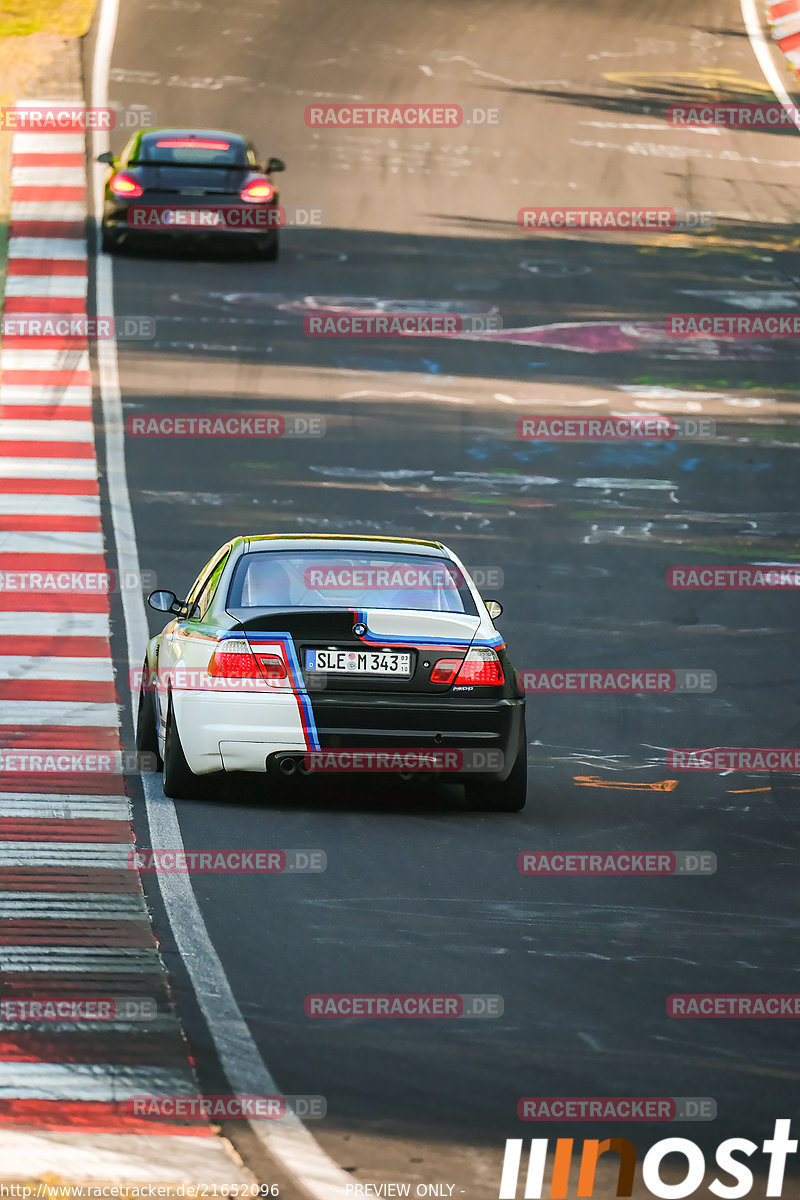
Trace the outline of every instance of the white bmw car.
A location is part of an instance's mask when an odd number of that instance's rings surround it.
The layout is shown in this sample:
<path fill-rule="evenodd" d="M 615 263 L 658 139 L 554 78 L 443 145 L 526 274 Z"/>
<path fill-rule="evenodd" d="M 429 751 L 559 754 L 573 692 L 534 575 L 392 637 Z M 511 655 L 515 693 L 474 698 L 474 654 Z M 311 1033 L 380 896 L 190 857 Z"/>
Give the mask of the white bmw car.
<path fill-rule="evenodd" d="M 503 612 L 497 601 L 485 602 L 457 556 L 439 542 L 377 537 L 266 535 L 232 538 L 204 567 L 185 600 L 163 589 L 149 596 L 150 607 L 172 615 L 168 625 L 147 644 L 139 699 L 137 745 L 163 761 L 165 794 L 189 799 L 222 772 L 264 772 L 285 776 L 319 770 L 455 775 L 475 807 L 516 812 L 525 805 L 527 778 L 525 698 L 492 617 Z"/>

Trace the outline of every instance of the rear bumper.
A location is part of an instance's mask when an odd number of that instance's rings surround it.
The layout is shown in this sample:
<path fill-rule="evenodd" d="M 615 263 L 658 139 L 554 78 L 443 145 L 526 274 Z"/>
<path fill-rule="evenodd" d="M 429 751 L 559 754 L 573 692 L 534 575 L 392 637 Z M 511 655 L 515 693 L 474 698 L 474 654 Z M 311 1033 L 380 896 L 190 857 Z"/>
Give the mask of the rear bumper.
<path fill-rule="evenodd" d="M 384 697 L 373 694 L 303 694 L 285 693 L 230 695 L 174 691 L 172 697 L 174 715 L 188 765 L 197 775 L 224 770 L 266 772 L 269 756 L 288 752 L 300 758 L 311 751 L 375 750 L 463 751 L 464 769 L 477 770 L 480 763 L 503 764 L 496 777 L 504 778 L 512 768 L 519 748 L 524 718 L 525 698 L 504 698 L 480 701 L 434 697 Z M 354 770 L 370 772 L 363 760 Z"/>
<path fill-rule="evenodd" d="M 242 210 L 246 217 L 262 220 L 262 224 L 251 224 L 216 226 L 188 223 L 133 224 L 129 222 L 129 211 L 136 208 L 173 209 L 187 214 L 190 221 L 192 209 L 206 211 L 215 209 L 215 204 L 188 203 L 176 197 L 173 202 L 161 200 L 144 205 L 133 202 L 128 206 L 105 203 L 102 221 L 106 229 L 126 238 L 183 239 L 207 240 L 211 239 L 254 238 L 267 242 L 277 238 L 280 227 L 279 206 L 270 204 Z M 234 201 L 219 207 L 228 208 L 235 207 Z"/>

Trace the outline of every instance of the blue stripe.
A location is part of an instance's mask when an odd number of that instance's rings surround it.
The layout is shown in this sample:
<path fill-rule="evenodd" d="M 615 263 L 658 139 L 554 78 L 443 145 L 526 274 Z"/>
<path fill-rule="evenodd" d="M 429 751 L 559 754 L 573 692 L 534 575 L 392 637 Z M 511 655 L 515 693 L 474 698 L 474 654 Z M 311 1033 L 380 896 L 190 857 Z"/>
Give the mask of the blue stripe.
<path fill-rule="evenodd" d="M 307 738 L 310 749 L 316 750 L 321 748 L 316 724 L 309 697 L 305 689 L 305 685 L 292 635 L 287 632 L 249 631 L 254 641 L 260 640 L 279 643 L 283 646 L 289 668 L 293 690 L 305 720 Z M 242 633 L 225 635 L 229 639 L 242 640 Z M 250 643 L 250 636 L 245 632 L 245 639 Z"/>

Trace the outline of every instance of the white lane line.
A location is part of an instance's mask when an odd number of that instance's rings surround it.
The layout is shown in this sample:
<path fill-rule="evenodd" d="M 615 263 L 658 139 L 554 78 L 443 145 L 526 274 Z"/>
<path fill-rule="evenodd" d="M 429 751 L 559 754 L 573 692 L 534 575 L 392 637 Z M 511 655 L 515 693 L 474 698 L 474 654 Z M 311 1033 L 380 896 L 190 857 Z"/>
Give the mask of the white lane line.
<path fill-rule="evenodd" d="M 38 221 L 68 223 L 83 223 L 86 215 L 83 203 L 79 201 L 49 201 L 37 200 L 15 201 L 12 192 L 11 211 L 11 222 L 30 221 Z"/>
<path fill-rule="evenodd" d="M 0 817 L 51 819 L 57 820 L 74 819 L 128 820 L 130 816 L 130 806 L 126 796 L 104 796 L 69 794 L 63 795 L 55 793 L 3 792 L 0 796 Z"/>
<path fill-rule="evenodd" d="M 17 655 L 13 656 L 0 655 L 0 680 L 17 680 L 22 681 L 33 680 L 99 682 L 113 682 L 114 676 L 110 658 L 52 657 L 30 657 Z"/>
<path fill-rule="evenodd" d="M 98 516 L 100 512 L 99 498 L 91 495 L 23 494 L 0 493 L 0 515 L 41 515 L 45 514 L 67 516 Z M 0 613 L 0 624 L 5 614 Z"/>
<path fill-rule="evenodd" d="M 800 117 L 781 79 L 772 56 L 769 40 L 762 27 L 756 0 L 740 0 L 740 6 L 745 26 L 752 48 L 766 81 L 797 128 L 800 129 Z"/>
<path fill-rule="evenodd" d="M 263 1060 L 234 996 L 223 967 L 211 941 L 189 877 L 159 873 L 158 879 L 169 922 L 233 1094 L 279 1094 L 280 1090 Z M 140 579 L 138 551 L 126 473 L 124 421 L 115 341 L 98 341 L 97 354 L 106 443 L 106 475 L 119 571 L 135 570 Z M 344 1195 L 353 1178 L 329 1156 L 295 1114 L 291 1114 L 274 1129 L 263 1128 L 273 1122 L 248 1121 L 252 1133 L 283 1166 L 310 1200 L 331 1200 Z M 91 105 L 107 107 L 110 60 L 116 31 L 119 0 L 101 0 L 92 78 Z M 142 775 L 152 847 L 182 848 L 183 844 L 175 807 L 152 777 Z M 100 252 L 100 219 L 102 214 L 105 171 L 96 163 L 93 192 L 95 221 L 96 285 L 96 311 L 114 316 L 112 257 Z M 122 596 L 129 661 L 137 663 L 150 636 L 143 598 L 132 589 L 124 589 Z M 93 158 L 111 148 L 108 131 L 92 131 Z M 131 726 L 138 698 L 132 687 Z"/>
<path fill-rule="evenodd" d="M 94 432 L 92 422 L 81 420 L 41 420 L 24 418 L 18 419 L 5 417 L 0 419 L 0 440 L 51 441 L 69 441 L 87 443 L 94 443 Z"/>
<path fill-rule="evenodd" d="M 66 459 L 50 458 L 0 458 L 0 478 L 49 479 L 73 479 L 92 480 L 97 478 L 97 465 L 95 458 L 87 459 L 70 458 Z M 0 554 L 6 548 L 0 545 Z"/>
<path fill-rule="evenodd" d="M 0 384 L 0 407 L 10 405 L 90 407 L 92 397 L 91 388 L 85 385 Z"/>
<path fill-rule="evenodd" d="M 28 1062 L 3 1063 L 0 1078 L 0 1098 L 41 1099 L 61 1101 L 84 1100 L 99 1102 L 123 1101 L 142 1095 L 174 1095 L 197 1096 L 190 1067 L 136 1067 L 118 1064 L 95 1064 Z"/>
<path fill-rule="evenodd" d="M 86 177 L 84 169 L 79 166 L 68 167 L 48 166 L 43 164 L 39 166 L 13 166 L 11 173 L 12 186 L 58 186 L 65 187 L 84 186 Z"/>
<path fill-rule="evenodd" d="M 77 261 L 86 260 L 88 252 L 85 240 L 81 238 L 64 238 L 13 236 L 8 240 L 8 260 L 16 258 L 31 259 L 47 259 Z"/>
<path fill-rule="evenodd" d="M 32 371 L 55 370 L 73 373 L 77 371 L 87 372 L 90 370 L 88 352 L 81 349 L 41 348 L 43 349 L 32 348 L 16 349 L 9 347 L 2 349 L 3 370 L 27 370 Z"/>
<path fill-rule="evenodd" d="M 118 712 L 115 704 L 101 702 L 25 700 L 6 701 L 0 700 L 0 725 L 14 726 L 20 728 L 28 726 L 84 726 L 117 728 Z"/>
<path fill-rule="evenodd" d="M 85 151 L 84 137 L 83 133 L 71 133 L 57 134 L 16 132 L 13 139 L 13 153 L 18 154 L 37 154 L 48 157 L 57 154 L 77 154 L 84 155 Z"/>
<path fill-rule="evenodd" d="M 49 553 L 70 554 L 103 554 L 103 542 L 102 533 L 66 531 L 5 531 L 0 544 L 2 554 L 27 554 L 36 555 Z M 36 563 L 32 560 L 31 568 L 36 569 Z"/>
<path fill-rule="evenodd" d="M 124 895 L 96 892 L 76 893 L 5 892 L 0 891 L 0 919 L 86 919 L 90 917 L 105 920 L 147 920 L 147 909 L 143 898 L 140 894 Z"/>
<path fill-rule="evenodd" d="M 111 631 L 108 612 L 88 613 L 70 611 L 60 612 L 20 611 L 0 611 L 0 636 L 6 635 L 65 637 L 85 636 L 90 637 L 108 637 Z"/>
<path fill-rule="evenodd" d="M 133 848 L 131 843 L 121 843 L 33 841 L 0 841 L 0 866 L 7 867 L 37 866 L 52 865 L 71 868 L 82 867 L 128 869 L 128 860 Z"/>
<path fill-rule="evenodd" d="M 10 297 L 38 297 L 83 298 L 88 295 L 88 280 L 86 276 L 34 275 L 9 275 L 6 279 L 5 293 Z"/>

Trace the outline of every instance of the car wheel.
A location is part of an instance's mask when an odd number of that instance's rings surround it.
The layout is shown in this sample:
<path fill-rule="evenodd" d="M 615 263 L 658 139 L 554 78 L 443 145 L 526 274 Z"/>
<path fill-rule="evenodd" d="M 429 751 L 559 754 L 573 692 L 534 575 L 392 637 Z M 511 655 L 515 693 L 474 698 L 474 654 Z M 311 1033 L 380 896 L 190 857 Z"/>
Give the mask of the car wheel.
<path fill-rule="evenodd" d="M 111 231 L 104 223 L 101 227 L 101 248 L 104 253 L 112 254 L 118 249 L 118 240 L 116 234 Z"/>
<path fill-rule="evenodd" d="M 279 241 L 276 235 L 269 243 L 260 245 L 258 257 L 263 261 L 276 261 L 279 256 Z"/>
<path fill-rule="evenodd" d="M 470 808 L 481 811 L 510 812 L 519 812 L 525 807 L 527 794 L 527 738 L 524 721 L 516 761 L 508 777 L 503 782 L 486 778 L 465 784 L 466 797 Z"/>
<path fill-rule="evenodd" d="M 162 768 L 157 732 L 155 691 L 151 688 L 144 688 L 144 682 L 140 684 L 136 731 L 136 745 L 139 752 L 155 755 L 156 771 Z M 143 669 L 143 682 L 149 673 L 149 665 L 145 662 Z"/>
<path fill-rule="evenodd" d="M 165 742 L 163 780 L 163 789 L 166 796 L 172 799 L 191 799 L 199 795 L 202 786 L 199 777 L 194 774 L 189 767 L 181 743 L 170 700 L 168 710 L 165 734 Z"/>

